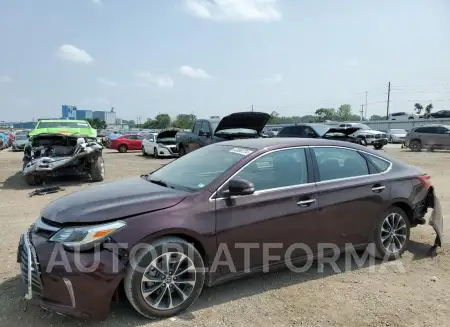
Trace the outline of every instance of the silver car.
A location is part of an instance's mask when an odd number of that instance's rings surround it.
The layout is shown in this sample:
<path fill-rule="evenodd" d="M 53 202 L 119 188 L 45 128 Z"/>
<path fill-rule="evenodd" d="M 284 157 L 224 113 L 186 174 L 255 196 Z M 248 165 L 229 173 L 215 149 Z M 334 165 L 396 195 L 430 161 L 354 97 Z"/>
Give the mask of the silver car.
<path fill-rule="evenodd" d="M 450 125 L 431 124 L 413 128 L 406 134 L 404 145 L 409 148 L 414 152 L 418 152 L 423 149 L 427 149 L 432 152 L 435 149 L 450 149 Z"/>
<path fill-rule="evenodd" d="M 405 129 L 391 129 L 387 131 L 387 135 L 389 143 L 402 143 L 404 140 L 406 136 L 407 132 Z"/>

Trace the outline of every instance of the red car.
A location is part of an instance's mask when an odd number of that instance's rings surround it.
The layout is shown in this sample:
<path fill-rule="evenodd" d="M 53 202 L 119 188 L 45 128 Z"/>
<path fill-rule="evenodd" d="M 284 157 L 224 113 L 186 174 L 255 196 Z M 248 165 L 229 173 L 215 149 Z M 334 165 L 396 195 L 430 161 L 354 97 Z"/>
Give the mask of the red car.
<path fill-rule="evenodd" d="M 136 134 L 127 134 L 111 140 L 111 144 L 110 144 L 109 148 L 118 150 L 120 153 L 124 153 L 128 151 L 129 150 L 141 150 L 143 140 L 145 137 L 144 135 Z"/>

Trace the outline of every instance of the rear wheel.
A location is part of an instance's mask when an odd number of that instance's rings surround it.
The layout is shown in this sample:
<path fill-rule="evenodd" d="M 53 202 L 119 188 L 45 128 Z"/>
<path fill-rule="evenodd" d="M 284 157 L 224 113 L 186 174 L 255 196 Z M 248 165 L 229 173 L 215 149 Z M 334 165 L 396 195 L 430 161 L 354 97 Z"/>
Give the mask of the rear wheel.
<path fill-rule="evenodd" d="M 126 145 L 120 145 L 118 149 L 119 152 L 122 153 L 126 153 L 128 149 Z"/>
<path fill-rule="evenodd" d="M 195 247 L 184 240 L 176 237 L 166 237 L 149 244 L 148 248 L 140 251 L 135 257 L 130 259 L 130 264 L 124 282 L 125 292 L 128 299 L 137 312 L 148 318 L 164 318 L 176 315 L 188 309 L 198 299 L 204 284 L 205 276 L 203 259 Z"/>
<path fill-rule="evenodd" d="M 422 147 L 422 145 L 420 141 L 418 140 L 414 140 L 410 142 L 409 147 L 411 151 L 416 152 L 420 152 Z"/>
<path fill-rule="evenodd" d="M 145 150 L 145 148 L 143 145 L 142 147 L 141 151 L 142 149 L 142 154 L 143 156 L 147 156 L 147 154 Z"/>
<path fill-rule="evenodd" d="M 91 180 L 94 182 L 100 182 L 104 180 L 105 173 L 104 160 L 102 156 L 99 156 L 92 164 L 91 170 L 90 172 Z"/>
<path fill-rule="evenodd" d="M 392 260 L 400 257 L 405 250 L 408 244 L 410 236 L 410 222 L 405 212 L 401 209 L 395 206 L 392 206 L 382 214 L 377 225 L 374 238 L 375 244 L 375 256 L 380 259 Z"/>
<path fill-rule="evenodd" d="M 374 144 L 374 149 L 379 150 L 383 148 L 383 144 L 376 144 L 375 146 Z"/>

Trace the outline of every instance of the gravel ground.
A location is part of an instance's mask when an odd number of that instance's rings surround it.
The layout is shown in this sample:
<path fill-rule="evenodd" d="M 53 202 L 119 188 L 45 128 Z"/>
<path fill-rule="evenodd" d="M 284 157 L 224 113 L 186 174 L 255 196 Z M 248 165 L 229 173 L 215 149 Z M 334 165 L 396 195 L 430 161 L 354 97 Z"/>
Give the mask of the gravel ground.
<path fill-rule="evenodd" d="M 120 303 L 112 308 L 110 317 L 103 322 L 82 321 L 49 313 L 23 299 L 16 261 L 16 250 L 20 234 L 36 219 L 42 207 L 59 197 L 90 185 L 88 181 L 54 179 L 51 184 L 64 187 L 65 191 L 54 194 L 29 198 L 28 193 L 34 189 L 25 185 L 19 173 L 21 165 L 21 153 L 14 153 L 0 150 L 0 226 L 3 232 L 0 241 L 0 327 L 51 326 L 274 326 L 404 326 L 412 327 L 436 326 L 448 326 L 450 319 L 450 248 L 446 237 L 446 243 L 435 258 L 427 257 L 427 252 L 434 239 L 434 234 L 430 226 L 422 226 L 412 230 L 412 244 L 401 260 L 392 263 L 352 269 L 338 273 L 327 270 L 320 272 L 313 266 L 308 273 L 298 274 L 286 271 L 248 278 L 205 290 L 197 302 L 189 312 L 175 318 L 152 322 L 139 317 L 127 303 Z M 442 203 L 446 236 L 450 234 L 449 224 L 450 194 L 450 170 L 450 152 L 432 152 L 412 153 L 406 150 L 401 150 L 399 145 L 388 145 L 384 151 L 413 165 L 422 168 L 430 174 Z M 168 161 L 147 158 L 136 152 L 121 154 L 107 150 L 104 155 L 106 167 L 106 180 L 110 181 L 146 173 Z M 343 271 L 343 262 L 338 262 Z"/>

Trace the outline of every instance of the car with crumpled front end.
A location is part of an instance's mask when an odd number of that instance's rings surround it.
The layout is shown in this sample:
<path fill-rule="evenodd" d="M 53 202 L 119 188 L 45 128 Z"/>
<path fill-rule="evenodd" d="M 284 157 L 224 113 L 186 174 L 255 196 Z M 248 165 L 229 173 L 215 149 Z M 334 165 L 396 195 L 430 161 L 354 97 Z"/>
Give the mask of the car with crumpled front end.
<path fill-rule="evenodd" d="M 170 317 L 188 309 L 197 299 L 205 285 L 210 286 L 253 272 L 266 271 L 289 263 L 295 265 L 313 257 L 320 243 L 332 243 L 344 251 L 350 243 L 361 250 L 368 248 L 371 255 L 388 260 L 397 259 L 407 247 L 411 228 L 426 223 L 425 214 L 429 208 L 433 208 L 430 221 L 437 234 L 433 247 L 442 245 L 442 212 L 429 176 L 418 170 L 375 150 L 354 143 L 312 138 L 259 138 L 219 142 L 196 150 L 146 175 L 90 187 L 59 198 L 45 207 L 35 222 L 21 238 L 17 257 L 27 289 L 27 298 L 37 298 L 44 308 L 64 314 L 87 318 L 105 318 L 110 308 L 111 299 L 122 289 L 135 311 L 146 317 Z M 275 243 L 282 246 L 271 248 L 271 262 L 266 261 L 266 246 Z M 220 266 L 216 260 L 223 260 L 224 250 L 228 250 L 230 260 Z M 309 247 L 311 253 L 300 248 L 287 252 L 299 242 Z M 246 244 L 251 247 L 251 255 L 247 257 Z"/>

